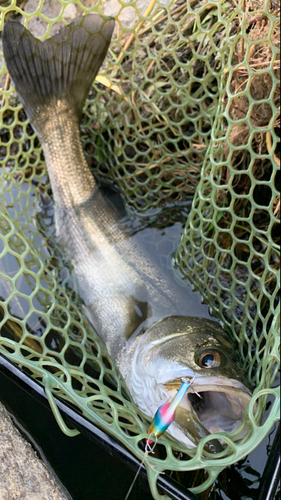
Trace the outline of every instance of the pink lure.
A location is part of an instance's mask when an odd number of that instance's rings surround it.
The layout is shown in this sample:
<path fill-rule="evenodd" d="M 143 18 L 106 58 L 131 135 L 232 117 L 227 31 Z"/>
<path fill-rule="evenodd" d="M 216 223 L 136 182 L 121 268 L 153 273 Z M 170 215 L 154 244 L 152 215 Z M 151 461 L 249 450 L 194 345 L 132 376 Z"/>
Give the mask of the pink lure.
<path fill-rule="evenodd" d="M 190 386 L 190 381 L 188 382 L 184 381 L 174 398 L 171 402 L 167 402 L 163 404 L 158 408 L 152 421 L 148 429 L 148 435 L 157 438 L 166 431 L 175 418 L 175 414 L 176 408 L 184 395 Z M 149 438 L 145 441 L 150 445 L 152 442 Z"/>

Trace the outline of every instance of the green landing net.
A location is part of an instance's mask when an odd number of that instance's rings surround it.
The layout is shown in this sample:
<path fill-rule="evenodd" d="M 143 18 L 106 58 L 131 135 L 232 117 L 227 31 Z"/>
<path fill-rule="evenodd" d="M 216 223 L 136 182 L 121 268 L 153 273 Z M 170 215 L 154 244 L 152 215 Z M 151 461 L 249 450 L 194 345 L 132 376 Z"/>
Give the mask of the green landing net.
<path fill-rule="evenodd" d="M 206 491 L 224 467 L 234 463 L 252 451 L 265 436 L 279 416 L 279 388 L 271 388 L 279 367 L 278 346 L 279 307 L 278 303 L 280 250 L 278 246 L 280 210 L 279 181 L 280 151 L 278 143 L 280 132 L 280 66 L 279 9 L 273 1 L 245 0 L 238 5 L 236 0 L 202 1 L 195 0 L 170 2 L 168 6 L 152 0 L 145 11 L 139 11 L 141 2 L 133 1 L 129 3 L 116 0 L 116 29 L 106 62 L 96 80 L 84 109 L 81 125 L 81 137 L 89 166 L 100 180 L 111 180 L 118 186 L 127 204 L 140 213 L 150 213 L 178 202 L 194 201 L 174 261 L 185 277 L 192 281 L 215 312 L 236 337 L 246 373 L 255 388 L 254 396 L 244 420 L 245 436 L 235 443 L 231 437 L 223 437 L 225 449 L 215 456 L 204 451 L 204 444 L 215 436 L 203 438 L 197 448 L 188 451 L 166 434 L 161 438 L 162 458 L 147 457 L 147 472 L 154 499 L 160 498 L 156 485 L 157 476 L 163 471 L 205 470 L 205 478 L 191 490 L 195 493 Z M 7 74 L 3 56 L 0 52 L 1 125 L 0 136 L 0 327 L 0 351 L 44 387 L 58 424 L 66 434 L 73 435 L 77 432 L 67 428 L 54 402 L 54 395 L 68 402 L 88 419 L 119 440 L 142 461 L 143 453 L 138 444 L 145 438 L 148 420 L 135 406 L 119 373 L 92 327 L 81 313 L 81 304 L 62 252 L 51 233 L 44 237 L 36 222 L 38 193 L 52 193 L 40 144 L 28 121 Z M 71 2 L 57 0 L 52 15 L 47 1 L 29 2 L 8 0 L 0 5 L 1 29 L 8 18 L 17 18 L 33 33 L 43 39 L 54 33 L 74 13 L 73 17 L 92 10 L 107 14 L 101 2 Z M 263 419 L 266 402 L 270 396 L 274 400 L 268 417 Z"/>

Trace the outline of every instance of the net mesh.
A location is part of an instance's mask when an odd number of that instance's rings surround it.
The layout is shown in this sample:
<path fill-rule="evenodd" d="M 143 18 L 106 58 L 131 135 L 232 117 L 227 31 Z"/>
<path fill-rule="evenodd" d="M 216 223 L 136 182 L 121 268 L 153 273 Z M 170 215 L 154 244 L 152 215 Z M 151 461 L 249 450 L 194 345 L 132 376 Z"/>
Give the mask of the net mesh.
<path fill-rule="evenodd" d="M 216 313 L 236 337 L 246 373 L 256 389 L 244 422 L 247 429 L 243 438 L 234 443 L 233 438 L 224 436 L 225 449 L 214 456 L 203 449 L 208 437 L 204 438 L 196 449 L 188 450 L 167 435 L 161 438 L 159 458 L 148 456 L 147 468 L 152 494 L 158 499 L 156 480 L 161 471 L 205 470 L 204 479 L 191 490 L 198 493 L 207 489 L 222 469 L 248 454 L 265 436 L 279 416 L 279 389 L 271 387 L 279 367 L 278 347 L 279 303 L 279 268 L 278 225 L 280 217 L 279 174 L 280 156 L 279 143 L 280 51 L 278 8 L 272 1 L 251 0 L 237 4 L 235 0 L 210 2 L 192 0 L 174 2 L 164 5 L 152 0 L 144 13 L 139 2 L 116 2 L 117 28 L 107 58 L 86 102 L 81 123 L 81 138 L 89 166 L 101 181 L 111 181 L 119 187 L 127 204 L 138 212 L 152 213 L 156 210 L 193 199 L 192 206 L 175 258 L 175 263 L 186 277 L 192 281 Z M 37 224 L 38 194 L 52 194 L 41 147 L 8 78 L 2 54 L 0 54 L 1 115 L 0 146 L 1 209 L 0 222 L 0 351 L 44 387 L 55 416 L 62 430 L 69 435 L 76 434 L 64 422 L 54 402 L 54 395 L 63 399 L 80 413 L 115 437 L 141 459 L 148 420 L 134 405 L 123 380 L 93 328 L 81 313 L 81 303 L 71 276 L 71 266 L 51 232 L 43 234 Z M 106 13 L 102 2 L 37 1 L 19 2 L 9 0 L 1 5 L 1 30 L 7 18 L 16 16 L 36 36 L 47 38 L 72 16 L 93 10 Z M 269 394 L 274 400 L 269 416 L 262 418 Z"/>

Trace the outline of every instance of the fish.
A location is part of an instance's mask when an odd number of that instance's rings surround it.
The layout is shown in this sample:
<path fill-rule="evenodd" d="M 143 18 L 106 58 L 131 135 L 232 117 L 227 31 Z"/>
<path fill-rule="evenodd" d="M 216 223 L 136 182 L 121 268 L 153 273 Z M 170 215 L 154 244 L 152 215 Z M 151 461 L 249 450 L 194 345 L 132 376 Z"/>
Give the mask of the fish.
<path fill-rule="evenodd" d="M 167 432 L 187 447 L 196 447 L 202 437 L 218 432 L 231 433 L 241 426 L 244 413 L 251 399 L 251 387 L 242 370 L 237 348 L 220 324 L 206 317 L 193 315 L 195 298 L 190 294 L 188 301 L 174 279 L 164 271 L 142 245 L 129 238 L 120 221 L 120 212 L 98 186 L 86 162 L 79 136 L 79 122 L 86 98 L 107 53 L 114 29 L 115 21 L 95 13 L 90 13 L 76 19 L 50 38 L 43 41 L 38 40 L 18 22 L 10 19 L 5 23 L 2 36 L 4 57 L 9 74 L 30 121 L 42 145 L 52 189 L 54 202 L 56 237 L 69 256 L 84 306 L 84 312 L 105 344 L 111 357 L 119 368 L 137 406 L 149 416 L 153 416 L 160 404 L 173 398 L 182 383 L 182 377 L 195 377 L 192 388 L 182 400 L 177 409 L 174 421 Z M 210 451 L 217 452 L 220 446 L 209 446 Z"/>

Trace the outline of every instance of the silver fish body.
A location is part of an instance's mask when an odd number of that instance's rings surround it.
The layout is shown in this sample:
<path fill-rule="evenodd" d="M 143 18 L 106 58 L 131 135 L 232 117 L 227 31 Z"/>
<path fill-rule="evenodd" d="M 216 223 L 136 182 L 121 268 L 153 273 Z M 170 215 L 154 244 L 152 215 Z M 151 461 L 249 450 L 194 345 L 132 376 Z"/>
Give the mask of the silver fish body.
<path fill-rule="evenodd" d="M 86 162 L 79 138 L 79 123 L 71 109 L 65 108 L 64 103 L 59 102 L 55 108 L 51 105 L 45 108 L 47 118 L 43 136 L 38 133 L 42 144 L 51 182 L 55 205 L 56 235 L 70 257 L 79 286 L 81 296 L 86 307 L 86 312 L 100 335 L 107 345 L 110 354 L 116 362 L 121 349 L 140 326 L 147 326 L 167 314 L 180 314 L 186 306 L 173 283 L 150 258 L 148 254 L 139 246 L 134 245 L 131 240 L 121 228 L 119 214 L 108 198 L 104 197 L 98 188 Z"/>
<path fill-rule="evenodd" d="M 85 160 L 79 137 L 79 119 L 86 96 L 107 52 L 115 22 L 95 14 L 90 14 L 65 27 L 56 35 L 43 43 L 37 40 L 17 22 L 9 21 L 4 25 L 3 44 L 5 60 L 12 79 L 31 122 L 42 144 L 52 187 L 55 207 L 56 234 L 71 259 L 87 315 L 106 344 L 109 352 L 119 367 L 137 404 L 151 417 L 159 405 L 174 395 L 181 382 L 181 376 L 196 375 L 195 387 L 203 394 L 201 406 L 187 396 L 177 411 L 176 421 L 171 427 L 171 433 L 188 446 L 194 446 L 201 437 L 217 430 L 231 432 L 239 426 L 251 395 L 246 379 L 240 372 L 234 349 L 219 325 L 205 318 L 192 318 L 192 298 L 189 305 L 176 285 L 156 264 L 143 248 L 134 244 L 122 229 L 119 213 L 109 200 L 101 194 Z M 217 411 L 219 400 L 224 416 Z M 212 418 L 206 416 L 211 412 Z"/>

